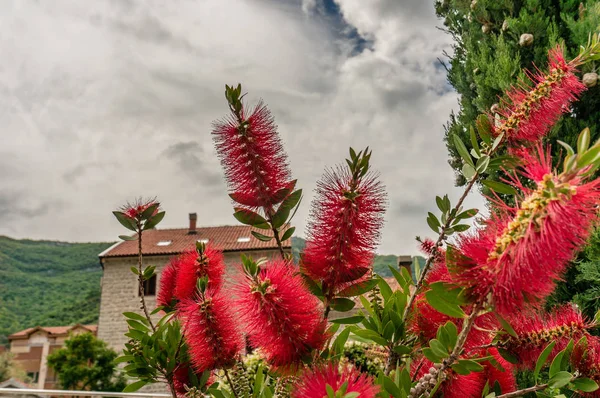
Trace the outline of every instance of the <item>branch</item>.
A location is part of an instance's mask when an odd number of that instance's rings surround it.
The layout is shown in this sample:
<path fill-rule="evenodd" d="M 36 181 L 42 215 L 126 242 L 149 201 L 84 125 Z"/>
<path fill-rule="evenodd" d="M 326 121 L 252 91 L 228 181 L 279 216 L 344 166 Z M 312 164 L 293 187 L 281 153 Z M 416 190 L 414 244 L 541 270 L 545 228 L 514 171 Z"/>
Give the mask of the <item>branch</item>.
<path fill-rule="evenodd" d="M 227 370 L 228 369 L 224 369 L 224 372 L 227 379 L 229 383 L 232 390 L 233 395 L 237 398 L 239 398 L 239 396 L 231 379 Z"/>
<path fill-rule="evenodd" d="M 413 292 L 410 297 L 403 313 L 403 321 L 407 321 L 406 320 L 414 302 L 415 298 L 422 286 L 425 279 L 433 264 L 434 259 L 438 254 L 438 249 L 442 244 L 446 236 L 446 230 L 447 230 L 458 213 L 458 210 L 470 192 L 478 178 L 479 174 L 477 172 L 469 182 L 465 189 L 465 190 L 454 207 L 455 212 L 451 211 L 450 214 L 456 214 L 453 216 L 449 216 L 444 224 L 441 228 L 441 230 L 437 240 L 434 246 L 433 252 L 428 258 Z"/>
<path fill-rule="evenodd" d="M 509 398 L 518 397 L 522 396 L 531 392 L 534 392 L 548 388 L 548 384 L 540 384 L 542 385 L 538 385 L 524 389 L 500 395 L 495 398 Z"/>
<path fill-rule="evenodd" d="M 141 308 L 144 312 L 145 315 L 154 333 L 156 329 L 150 317 L 146 304 L 145 300 L 144 287 L 144 282 L 142 268 L 143 257 L 142 252 L 142 229 L 141 224 L 138 220 L 137 226 L 138 230 L 138 277 L 139 291 L 141 304 Z"/>

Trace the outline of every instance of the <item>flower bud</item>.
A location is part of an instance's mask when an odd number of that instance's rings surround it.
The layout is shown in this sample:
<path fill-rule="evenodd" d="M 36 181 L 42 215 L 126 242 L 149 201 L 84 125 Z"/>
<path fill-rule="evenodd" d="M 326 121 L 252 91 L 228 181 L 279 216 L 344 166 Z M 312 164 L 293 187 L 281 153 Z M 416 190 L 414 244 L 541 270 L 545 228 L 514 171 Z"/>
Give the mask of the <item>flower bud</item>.
<path fill-rule="evenodd" d="M 532 45 L 534 40 L 534 36 L 533 35 L 528 33 L 525 33 L 521 35 L 519 41 L 519 45 L 522 47 L 527 47 Z"/>

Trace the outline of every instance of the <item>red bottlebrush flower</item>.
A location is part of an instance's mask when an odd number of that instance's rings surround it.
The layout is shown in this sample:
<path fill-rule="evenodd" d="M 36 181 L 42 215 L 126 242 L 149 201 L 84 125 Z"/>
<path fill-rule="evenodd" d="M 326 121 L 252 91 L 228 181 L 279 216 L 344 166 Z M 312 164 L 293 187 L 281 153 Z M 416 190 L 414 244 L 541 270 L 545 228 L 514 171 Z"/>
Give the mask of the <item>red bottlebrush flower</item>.
<path fill-rule="evenodd" d="M 571 363 L 574 369 L 580 372 L 580 374 L 593 380 L 600 385 L 600 340 L 597 336 L 588 336 L 585 337 L 587 338 L 576 341 L 571 356 Z M 595 390 L 597 391 L 588 394 L 584 394 L 584 396 L 600 397 L 600 390 Z"/>
<path fill-rule="evenodd" d="M 160 288 L 157 297 L 157 305 L 170 308 L 173 307 L 175 295 L 174 294 L 176 286 L 176 281 L 178 269 L 176 265 L 172 259 L 171 261 L 163 270 L 161 274 L 160 281 Z"/>
<path fill-rule="evenodd" d="M 240 317 L 248 334 L 251 345 L 260 349 L 270 363 L 277 367 L 288 367 L 299 363 L 303 357 L 309 354 L 312 350 L 321 348 L 327 337 L 325 333 L 326 323 L 323 316 L 323 308 L 321 303 L 316 297 L 312 295 L 304 285 L 302 279 L 289 264 L 281 260 L 277 260 L 266 264 L 259 272 L 258 276 L 254 280 L 247 276 L 241 281 L 236 284 L 237 302 Z"/>
<path fill-rule="evenodd" d="M 379 392 L 379 387 L 375 385 L 372 377 L 362 373 L 356 368 L 351 366 L 347 366 L 340 370 L 337 364 L 329 364 L 305 371 L 300 380 L 293 390 L 292 395 L 293 398 L 321 398 L 327 396 L 327 384 L 336 392 L 339 391 L 344 383 L 348 383 L 345 393 L 355 392 L 359 393 L 359 398 L 374 398 Z"/>
<path fill-rule="evenodd" d="M 494 364 L 487 362 L 483 363 L 485 370 L 486 378 L 488 381 L 491 391 L 493 391 L 496 381 L 499 385 L 502 394 L 516 391 L 517 387 L 516 382 L 514 365 L 507 361 L 501 356 L 496 348 L 489 348 L 487 354 L 493 356 L 496 363 L 500 365 L 502 369 L 497 368 Z"/>
<path fill-rule="evenodd" d="M 327 171 L 317 186 L 317 194 L 312 204 L 311 219 L 307 228 L 308 240 L 301 260 L 305 271 L 312 279 L 321 281 L 334 292 L 359 279 L 367 274 L 371 267 L 375 249 L 379 241 L 386 201 L 386 197 L 383 185 L 377 180 L 377 175 L 368 173 L 356 181 L 348 169 L 340 167 L 336 170 Z"/>
<path fill-rule="evenodd" d="M 173 261 L 178 269 L 175 291 L 175 296 L 180 300 L 194 297 L 197 287 L 197 279 L 203 277 L 208 277 L 208 288 L 214 290 L 220 289 L 225 268 L 224 259 L 222 253 L 208 245 L 200 256 L 197 251 L 191 251 L 184 253 L 175 259 Z"/>
<path fill-rule="evenodd" d="M 145 199 L 139 198 L 132 203 L 128 203 L 119 210 L 127 217 L 131 219 L 141 219 L 144 212 L 149 208 L 153 206 L 157 206 L 152 213 L 146 215 L 146 218 L 156 215 L 158 213 L 160 204 L 154 199 Z"/>
<path fill-rule="evenodd" d="M 444 398 L 475 398 L 480 397 L 485 386 L 486 381 L 484 372 L 473 372 L 467 375 L 460 375 L 449 369 L 446 374 L 446 379 L 441 385 L 439 391 Z M 420 379 L 424 376 L 429 373 L 432 368 L 435 369 L 432 362 L 425 358 L 413 361 L 411 368 L 411 377 L 414 379 Z"/>
<path fill-rule="evenodd" d="M 549 58 L 548 73 L 529 74 L 534 87 L 529 89 L 529 84 L 524 84 L 525 87 L 515 87 L 507 93 L 508 101 L 503 104 L 503 108 L 498 112 L 502 118 L 500 126 L 495 129 L 495 135 L 505 134 L 506 139 L 511 143 L 522 141 L 535 142 L 540 140 L 556 122 L 563 113 L 569 112 L 570 105 L 587 87 L 574 75 L 576 64 L 566 62 L 560 46 L 549 51 Z"/>
<path fill-rule="evenodd" d="M 552 357 L 565 348 L 571 339 L 577 341 L 588 334 L 587 329 L 593 326 L 585 321 L 580 311 L 572 305 L 569 304 L 558 308 L 550 314 L 518 314 L 508 319 L 518 337 L 514 337 L 509 335 L 505 336 L 501 342 L 501 346 L 517 356 L 520 368 L 533 368 L 541 352 L 552 342 L 556 343 L 550 357 Z"/>
<path fill-rule="evenodd" d="M 231 192 L 236 202 L 251 207 L 268 207 L 280 202 L 282 198 L 276 198 L 276 193 L 285 188 L 289 187 L 291 176 L 288 166 L 287 156 L 283 149 L 273 118 L 269 110 L 260 102 L 248 116 L 246 110 L 242 109 L 240 114 L 241 120 L 233 113 L 223 120 L 215 123 L 212 133 L 218 154 L 225 171 L 225 175 Z"/>
<path fill-rule="evenodd" d="M 488 221 L 486 227 L 471 235 L 463 236 L 448 266 L 457 282 L 469 288 L 472 295 L 481 298 L 491 293 L 495 307 L 501 314 L 508 316 L 516 310 L 522 310 L 528 307 L 536 308 L 554 289 L 555 281 L 560 278 L 575 251 L 588 239 L 591 227 L 597 220 L 597 204 L 600 199 L 600 180 L 585 182 L 581 176 L 586 169 L 581 170 L 575 175 L 551 173 L 549 157 L 540 147 L 538 156 L 527 160 L 523 174 L 537 184 L 535 190 L 520 186 L 525 196 L 514 208 L 505 207 Z"/>
<path fill-rule="evenodd" d="M 181 301 L 178 305 L 179 314 L 182 320 L 184 335 L 194 370 L 199 373 L 221 367 L 226 367 L 234 363 L 236 357 L 244 347 L 244 341 L 236 326 L 236 320 L 233 313 L 231 300 L 219 292 L 209 290 L 204 294 L 199 294 L 196 300 L 188 299 Z"/>

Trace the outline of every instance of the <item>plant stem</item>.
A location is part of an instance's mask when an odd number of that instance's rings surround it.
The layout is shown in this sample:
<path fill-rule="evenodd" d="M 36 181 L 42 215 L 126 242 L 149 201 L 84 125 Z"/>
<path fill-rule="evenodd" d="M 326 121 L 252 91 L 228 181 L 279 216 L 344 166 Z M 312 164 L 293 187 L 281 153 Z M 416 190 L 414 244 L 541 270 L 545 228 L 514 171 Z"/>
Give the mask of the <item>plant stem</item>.
<path fill-rule="evenodd" d="M 279 230 L 273 226 L 273 222 L 272 221 L 274 213 L 273 208 L 269 206 L 270 207 L 264 207 L 263 209 L 268 221 L 269 225 L 271 225 L 271 229 L 273 233 L 275 239 L 281 256 L 283 260 L 287 260 L 285 254 L 279 234 Z"/>
<path fill-rule="evenodd" d="M 155 327 L 150 317 L 146 304 L 145 300 L 144 285 L 144 281 L 142 269 L 143 260 L 142 247 L 142 229 L 141 224 L 138 220 L 137 224 L 138 234 L 138 279 L 141 308 L 144 312 L 145 316 L 154 332 L 156 331 Z"/>
<path fill-rule="evenodd" d="M 548 388 L 548 384 L 540 384 L 542 385 L 538 385 L 520 390 L 500 395 L 495 398 L 508 398 L 519 397 L 529 393 L 534 392 Z"/>
<path fill-rule="evenodd" d="M 438 249 L 442 244 L 446 236 L 446 231 L 449 227 L 457 214 L 453 216 L 449 216 L 442 227 L 437 240 L 434 245 L 433 252 L 428 258 L 415 287 L 415 288 L 409 299 L 403 314 L 403 321 L 406 321 L 408 315 L 412 308 L 415 298 L 422 286 L 425 279 L 433 264 L 434 259 L 438 254 Z M 454 213 L 458 213 L 458 210 L 461 206 L 473 187 L 479 175 L 477 172 L 471 180 L 470 180 L 463 193 L 454 207 Z M 451 210 L 450 214 L 452 214 Z"/>
<path fill-rule="evenodd" d="M 231 379 L 227 370 L 228 369 L 224 369 L 224 372 L 229 384 L 232 390 L 233 395 L 237 398 L 239 398 L 239 396 L 235 388 L 234 384 Z"/>

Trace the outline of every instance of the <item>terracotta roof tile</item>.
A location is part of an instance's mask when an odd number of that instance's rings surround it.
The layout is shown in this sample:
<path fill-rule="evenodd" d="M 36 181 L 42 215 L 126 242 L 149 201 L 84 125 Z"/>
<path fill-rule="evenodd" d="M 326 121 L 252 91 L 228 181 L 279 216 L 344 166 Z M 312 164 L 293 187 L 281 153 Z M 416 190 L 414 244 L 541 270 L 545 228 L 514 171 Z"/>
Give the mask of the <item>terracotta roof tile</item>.
<path fill-rule="evenodd" d="M 79 325 L 66 326 L 42 327 L 28 328 L 12 334 L 8 336 L 10 340 L 13 338 L 28 337 L 32 333 L 36 331 L 42 331 L 46 332 L 51 335 L 65 335 L 69 333 L 73 329 L 78 327 L 82 327 L 94 333 L 97 333 L 97 325 Z"/>
<path fill-rule="evenodd" d="M 220 250 L 225 251 L 239 251 L 269 249 L 277 249 L 276 241 L 263 242 L 251 235 L 252 229 L 265 234 L 265 231 L 257 230 L 249 226 L 234 226 L 199 227 L 196 234 L 189 234 L 189 229 L 185 228 L 179 229 L 156 229 L 145 231 L 143 235 L 142 246 L 143 255 L 169 255 L 181 253 L 194 248 L 197 241 L 206 240 Z M 100 258 L 134 256 L 138 254 L 138 241 L 121 241 L 98 255 Z M 282 243 L 285 248 L 291 248 L 291 240 L 287 240 Z M 171 242 L 165 245 L 159 245 L 159 242 Z M 241 242 L 238 238 L 245 238 Z"/>

